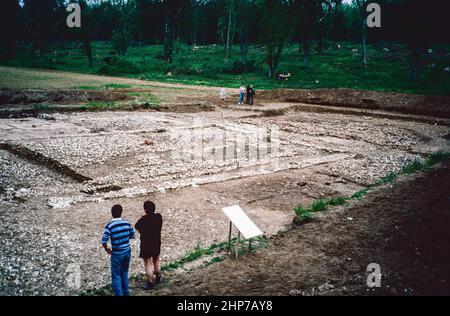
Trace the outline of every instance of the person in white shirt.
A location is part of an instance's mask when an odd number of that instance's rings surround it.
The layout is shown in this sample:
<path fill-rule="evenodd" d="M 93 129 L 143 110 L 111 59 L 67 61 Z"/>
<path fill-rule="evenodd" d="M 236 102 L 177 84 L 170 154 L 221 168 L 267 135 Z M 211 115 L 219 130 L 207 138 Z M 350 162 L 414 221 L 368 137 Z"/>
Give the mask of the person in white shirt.
<path fill-rule="evenodd" d="M 240 88 L 239 93 L 240 91 L 239 101 L 238 105 L 242 105 L 244 104 L 244 100 L 246 89 L 246 88 L 243 84 Z"/>
<path fill-rule="evenodd" d="M 226 91 L 224 87 L 222 87 L 219 91 L 219 96 L 221 101 L 224 101 L 226 97 Z"/>

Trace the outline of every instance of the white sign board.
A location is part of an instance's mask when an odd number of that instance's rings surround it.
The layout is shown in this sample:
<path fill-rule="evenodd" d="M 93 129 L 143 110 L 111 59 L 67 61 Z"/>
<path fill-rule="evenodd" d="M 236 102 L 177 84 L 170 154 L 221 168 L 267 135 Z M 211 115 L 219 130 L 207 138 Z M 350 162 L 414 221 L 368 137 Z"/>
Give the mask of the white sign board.
<path fill-rule="evenodd" d="M 252 238 L 263 235 L 263 233 L 253 222 L 242 209 L 239 205 L 233 205 L 235 206 L 227 207 L 222 209 L 225 214 L 230 220 L 233 224 L 242 234 L 246 239 Z"/>

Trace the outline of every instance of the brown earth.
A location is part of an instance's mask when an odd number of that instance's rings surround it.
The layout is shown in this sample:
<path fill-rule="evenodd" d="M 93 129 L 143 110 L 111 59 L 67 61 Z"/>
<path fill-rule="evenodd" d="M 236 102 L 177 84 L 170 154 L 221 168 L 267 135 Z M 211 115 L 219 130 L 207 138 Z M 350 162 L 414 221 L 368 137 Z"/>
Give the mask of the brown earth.
<path fill-rule="evenodd" d="M 297 89 L 293 90 L 285 89 L 277 89 L 279 90 L 262 91 L 258 91 L 258 97 L 263 99 L 284 101 L 284 102 L 328 105 L 335 106 L 396 111 L 404 113 L 434 116 L 446 118 L 450 118 L 450 96 L 424 96 L 408 94 L 346 89 L 325 89 L 307 90 Z"/>
<path fill-rule="evenodd" d="M 27 104 L 52 103 L 63 104 L 84 103 L 92 101 L 101 101 L 106 102 L 121 101 L 131 99 L 125 93 L 114 91 L 87 91 L 65 90 L 22 90 L 0 89 L 0 105 Z"/>
<path fill-rule="evenodd" d="M 20 103 L 25 102 L 32 103 L 36 100 L 39 104 L 43 99 L 52 100 L 83 100 L 90 98 L 95 101 L 99 98 L 103 101 L 124 97 L 126 92 L 138 91 L 142 92 L 150 89 L 160 98 L 171 103 L 179 101 L 183 103 L 192 103 L 193 96 L 198 101 L 212 101 L 218 104 L 217 87 L 207 87 L 169 83 L 165 83 L 133 79 L 82 74 L 49 70 L 15 68 L 0 66 L 0 71 L 3 75 L 0 79 L 0 89 L 8 87 L 10 92 L 6 91 L 7 99 Z M 258 90 L 255 102 L 256 107 L 261 106 L 270 101 L 311 104 L 349 108 L 394 111 L 409 114 L 423 115 L 446 118 L 450 118 L 450 96 L 428 96 L 409 94 L 347 89 L 317 89 L 313 90 L 297 89 L 280 89 L 276 90 Z M 78 87 L 87 85 L 102 89 L 106 84 L 113 85 L 129 85 L 140 89 L 110 89 L 106 91 L 96 91 L 92 92 L 76 91 Z M 228 93 L 234 98 L 230 101 L 226 101 L 224 105 L 234 104 L 237 99 L 237 89 L 228 89 Z M 44 95 L 40 94 L 35 91 L 30 92 L 18 91 L 25 89 L 42 89 Z M 0 104 L 5 104 L 1 97 L 5 90 L 0 90 Z M 63 91 L 70 89 L 62 95 L 54 88 Z M 31 81 L 30 78 L 39 78 Z"/>
<path fill-rule="evenodd" d="M 109 207 L 118 202 L 125 206 L 125 217 L 134 223 L 141 215 L 142 202 L 147 199 L 154 200 L 164 218 L 162 260 L 164 264 L 175 261 L 198 245 L 206 247 L 227 237 L 227 221 L 220 208 L 238 203 L 267 235 L 276 234 L 292 221 L 293 209 L 296 205 L 308 205 L 316 199 L 349 195 L 415 159 L 422 159 L 434 151 L 449 151 L 450 119 L 398 113 L 394 105 L 402 102 L 376 92 L 363 98 L 387 98 L 381 109 L 368 109 L 359 105 L 363 103 L 358 91 L 350 92 L 348 106 L 343 93 L 323 97 L 324 105 L 316 105 L 320 100 L 304 99 L 305 103 L 286 102 L 275 93 L 259 92 L 255 106 L 238 106 L 233 94 L 224 102 L 219 102 L 216 88 L 210 88 L 68 73 L 0 67 L 0 71 L 11 74 L 11 80 L 0 86 L 19 89 L 41 88 L 50 98 L 55 88 L 67 91 L 82 86 L 93 86 L 106 95 L 146 91 L 163 100 L 160 111 L 128 109 L 79 113 L 65 111 L 74 101 L 60 107 L 58 101 L 51 116 L 36 109 L 32 117 L 19 119 L 7 111 L 21 112 L 30 105 L 17 104 L 3 109 L 6 118 L 0 120 L 0 221 L 1 225 L 0 266 L 0 295 L 67 295 L 109 284 L 108 258 L 99 245 L 102 229 L 110 216 Z M 234 261 L 230 260 L 184 275 L 182 271 L 169 275 L 169 285 L 154 294 L 316 294 L 319 286 L 328 282 L 319 293 L 340 294 L 366 293 L 365 270 L 370 262 L 380 263 L 384 277 L 382 289 L 376 292 L 385 294 L 448 293 L 448 280 L 443 273 L 448 267 L 448 257 L 436 258 L 438 246 L 448 255 L 448 200 L 439 197 L 448 197 L 448 171 L 435 171 L 436 178 L 426 175 L 403 179 L 397 187 L 374 193 L 365 201 L 323 214 L 314 222 L 279 235 L 270 241 L 267 249 Z M 278 127 L 280 134 L 279 152 L 274 156 L 280 167 L 272 171 L 264 160 L 255 163 L 245 157 L 222 161 L 178 161 L 174 155 L 179 130 L 190 136 L 194 126 L 201 130 L 206 150 L 217 149 L 210 141 L 217 135 L 243 135 L 249 142 L 255 128 Z M 81 289 L 69 287 L 64 277 L 68 267 L 75 264 L 80 268 L 82 280 Z M 131 276 L 142 275 L 142 264 L 138 258 L 135 245 L 131 269 Z M 104 89 L 111 84 L 131 85 L 131 89 Z M 139 292 L 140 282 L 132 284 L 136 294 L 148 294 Z M 416 236 L 425 236 L 423 244 L 416 241 Z M 71 96 L 75 101 L 80 91 Z M 404 96 L 408 98 L 424 98 L 420 96 Z"/>
<path fill-rule="evenodd" d="M 450 199 L 450 162 L 437 168 L 416 176 L 402 178 L 396 184 L 387 186 L 368 195 L 366 199 L 345 207 L 338 207 L 314 221 L 273 237 L 267 248 L 242 257 L 237 260 L 229 259 L 204 269 L 200 269 L 174 278 L 163 288 L 152 294 L 157 295 L 374 295 L 450 295 L 450 289 Z M 378 263 L 381 268 L 382 278 L 381 289 L 369 289 L 366 284 L 367 277 L 366 268 L 371 263 Z M 134 294 L 147 295 L 134 284 Z"/>

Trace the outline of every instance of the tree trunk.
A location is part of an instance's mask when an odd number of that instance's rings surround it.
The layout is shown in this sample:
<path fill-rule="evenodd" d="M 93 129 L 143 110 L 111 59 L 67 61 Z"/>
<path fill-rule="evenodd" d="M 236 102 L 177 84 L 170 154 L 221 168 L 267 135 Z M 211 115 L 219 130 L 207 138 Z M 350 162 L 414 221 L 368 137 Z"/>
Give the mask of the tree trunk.
<path fill-rule="evenodd" d="M 335 6 L 334 11 L 334 15 L 332 29 L 332 36 L 333 40 L 337 42 L 338 40 L 338 17 L 340 2 L 338 1 L 337 0 Z"/>
<path fill-rule="evenodd" d="M 307 69 L 309 68 L 310 54 L 310 48 L 309 41 L 304 41 L 303 44 L 303 48 L 304 64 L 304 68 Z"/>
<path fill-rule="evenodd" d="M 273 66 L 274 65 L 269 65 L 269 76 L 270 78 L 274 78 L 275 70 Z"/>
<path fill-rule="evenodd" d="M 15 39 L 8 39 L 4 41 L 5 45 L 4 49 L 3 56 L 5 59 L 10 59 L 15 57 L 17 50 L 17 43 Z"/>
<path fill-rule="evenodd" d="M 164 48 L 164 54 L 165 58 L 168 63 L 172 63 L 173 59 L 172 60 L 173 48 L 173 32 L 172 27 L 169 21 L 169 19 L 167 19 L 165 27 L 165 31 Z"/>
<path fill-rule="evenodd" d="M 268 66 L 269 71 L 268 75 L 271 79 L 272 78 L 274 73 L 273 64 L 273 47 L 270 43 L 269 46 L 267 48 L 267 58 L 266 62 Z"/>
<path fill-rule="evenodd" d="M 417 81 L 418 79 L 418 72 L 420 60 L 420 50 L 417 46 L 413 45 L 410 48 L 410 80 L 413 81 Z"/>
<path fill-rule="evenodd" d="M 144 46 L 144 42 L 143 37 L 142 30 L 139 30 L 138 36 L 139 46 L 142 47 Z"/>
<path fill-rule="evenodd" d="M 322 54 L 323 50 L 323 39 L 321 38 L 319 38 L 317 45 L 316 50 L 319 55 Z"/>
<path fill-rule="evenodd" d="M 279 44 L 275 46 L 272 46 L 268 49 L 267 64 L 269 68 L 269 76 L 270 78 L 274 78 L 282 53 L 284 44 Z"/>
<path fill-rule="evenodd" d="M 91 43 L 87 38 L 84 42 L 84 47 L 88 60 L 89 66 L 91 69 L 94 65 L 94 62 L 92 48 Z"/>
<path fill-rule="evenodd" d="M 229 58 L 230 42 L 231 31 L 232 17 L 232 12 L 230 8 L 229 12 L 228 23 L 227 38 L 226 47 L 225 58 L 224 62 L 227 63 Z"/>
<path fill-rule="evenodd" d="M 247 42 L 246 35 L 242 33 L 240 33 L 240 48 L 242 60 L 245 70 L 247 70 L 248 56 L 248 46 Z"/>
<path fill-rule="evenodd" d="M 365 18 L 363 18 L 362 27 L 362 38 L 361 57 L 361 62 L 364 67 L 367 66 L 367 22 Z"/>

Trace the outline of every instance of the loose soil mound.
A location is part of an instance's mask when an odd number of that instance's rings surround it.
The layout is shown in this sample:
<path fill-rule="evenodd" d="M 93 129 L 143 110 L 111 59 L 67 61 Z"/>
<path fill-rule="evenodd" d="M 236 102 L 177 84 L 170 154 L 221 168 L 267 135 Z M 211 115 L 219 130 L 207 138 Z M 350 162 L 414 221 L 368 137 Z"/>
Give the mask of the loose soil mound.
<path fill-rule="evenodd" d="M 111 102 L 125 100 L 131 98 L 124 93 L 113 91 L 86 91 L 64 90 L 20 90 L 0 89 L 0 105 L 25 104 L 54 103 L 62 104 L 73 103 L 83 103 L 93 101 Z"/>
<path fill-rule="evenodd" d="M 279 90 L 261 91 L 258 92 L 258 97 L 262 99 L 275 100 L 281 100 L 287 102 L 294 102 L 312 104 L 371 109 L 375 109 L 391 111 L 398 111 L 404 113 L 434 116 L 446 118 L 450 118 L 450 96 L 422 96 L 418 95 L 358 90 L 344 89 L 326 89 L 308 90 L 298 89 L 294 90 L 286 89 L 277 89 Z"/>

